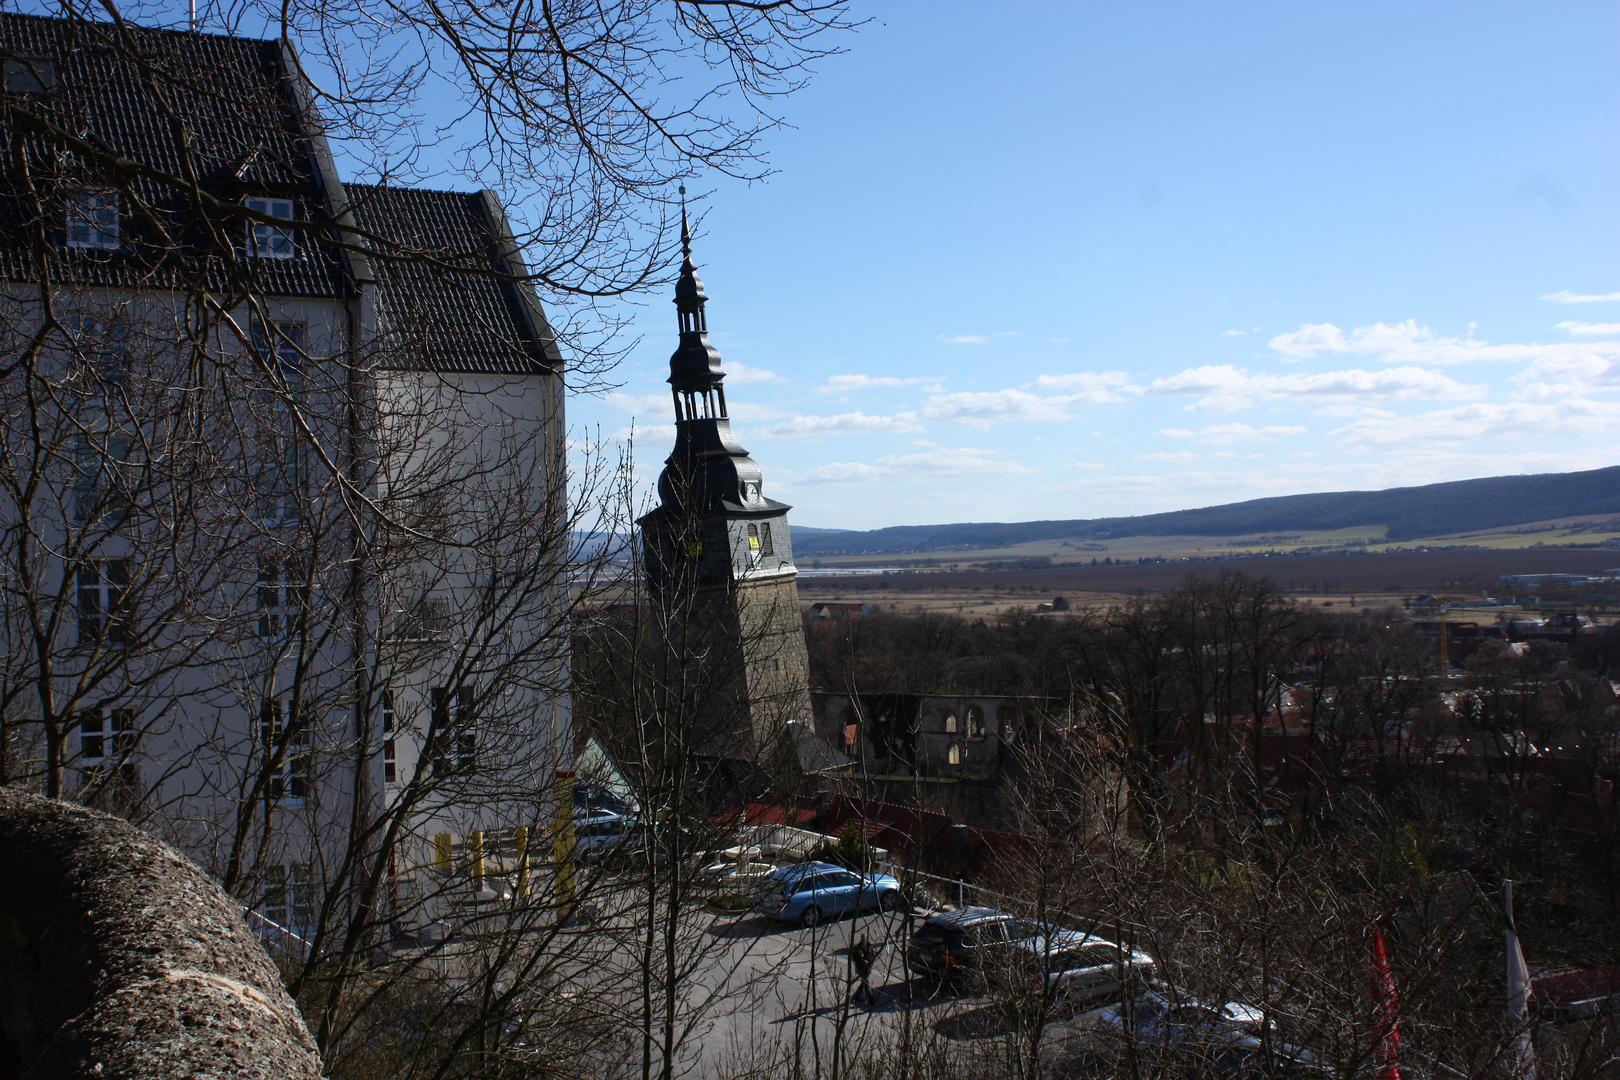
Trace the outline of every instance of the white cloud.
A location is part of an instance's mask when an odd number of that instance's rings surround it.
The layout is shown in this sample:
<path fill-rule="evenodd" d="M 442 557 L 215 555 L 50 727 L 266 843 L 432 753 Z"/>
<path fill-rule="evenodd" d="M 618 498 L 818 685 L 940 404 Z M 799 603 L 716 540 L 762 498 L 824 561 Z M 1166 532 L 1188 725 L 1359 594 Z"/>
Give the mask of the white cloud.
<path fill-rule="evenodd" d="M 1195 431 L 1177 428 L 1165 428 L 1156 433 L 1160 437 L 1181 439 L 1197 438 L 1199 442 L 1208 445 L 1226 445 L 1242 441 L 1272 441 L 1279 438 L 1301 435 L 1307 433 L 1307 428 L 1297 425 L 1256 428 L 1242 422 L 1217 425 L 1209 425 Z"/>
<path fill-rule="evenodd" d="M 1482 396 L 1488 389 L 1483 386 L 1468 386 L 1429 368 L 1403 367 L 1380 370 L 1348 369 L 1317 373 L 1256 373 L 1231 365 L 1205 365 L 1152 381 L 1145 389 L 1146 394 L 1162 396 L 1198 395 L 1198 400 L 1188 408 L 1210 412 L 1234 411 L 1267 401 L 1335 402 L 1382 402 L 1424 399 L 1462 399 Z"/>
<path fill-rule="evenodd" d="M 1045 397 L 1014 388 L 987 392 L 963 392 L 934 395 L 925 402 L 919 413 L 922 419 L 934 422 L 963 424 L 984 428 L 1000 422 L 1050 422 L 1068 420 L 1070 408 L 1087 400 L 1088 394 Z"/>
<path fill-rule="evenodd" d="M 1201 459 L 1202 455 L 1190 451 L 1170 452 L 1160 451 L 1152 453 L 1137 455 L 1137 460 L 1144 461 L 1158 461 L 1177 464 L 1190 463 Z"/>
<path fill-rule="evenodd" d="M 1022 336 L 1018 331 L 1002 331 L 988 334 L 981 334 L 937 335 L 940 341 L 951 344 L 986 344 L 993 338 Z"/>
<path fill-rule="evenodd" d="M 1557 324 L 1557 328 L 1565 330 L 1572 335 L 1581 336 L 1606 336 L 1620 334 L 1620 323 L 1590 323 L 1574 321 L 1564 321 Z"/>
<path fill-rule="evenodd" d="M 941 381 L 937 378 L 903 378 L 891 376 L 873 376 L 865 374 L 838 374 L 830 377 L 822 387 L 817 388 L 817 393 L 844 393 L 882 387 L 887 388 L 894 388 L 920 385 L 938 387 Z"/>
<path fill-rule="evenodd" d="M 1414 319 L 1399 323 L 1379 323 L 1357 328 L 1348 334 L 1333 324 L 1306 324 L 1296 331 L 1279 335 L 1271 339 L 1270 346 L 1287 359 L 1298 360 L 1329 352 L 1382 356 L 1386 361 L 1413 364 L 1444 364 L 1485 361 L 1502 362 L 1524 362 L 1552 356 L 1574 356 L 1588 351 L 1608 355 L 1620 353 L 1620 342 L 1540 344 L 1536 343 L 1495 345 L 1472 338 L 1438 337 L 1428 328 L 1418 326 Z"/>
<path fill-rule="evenodd" d="M 1130 384 L 1129 376 L 1123 371 L 1098 372 L 1087 371 L 1057 374 L 1043 374 L 1023 386 L 1024 390 L 1046 392 L 1068 390 L 1077 392 L 1070 395 L 1069 400 L 1097 404 L 1122 400 L 1119 391 L 1140 393 L 1140 389 Z"/>
<path fill-rule="evenodd" d="M 783 377 L 766 369 L 758 368 L 733 361 L 726 364 L 726 381 L 731 384 L 742 384 L 783 381 Z"/>
<path fill-rule="evenodd" d="M 894 416 L 870 415 L 858 411 L 832 416 L 802 415 L 793 416 L 767 427 L 753 429 L 748 433 L 752 436 L 778 438 L 809 437 L 845 434 L 901 434 L 921 432 L 924 428 L 916 422 L 915 413 L 902 413 Z"/>
<path fill-rule="evenodd" d="M 1569 304 L 1578 303 L 1607 302 L 1620 302 L 1620 291 L 1606 294 L 1578 294 L 1568 290 L 1561 290 L 1555 293 L 1543 294 L 1539 299 Z"/>
<path fill-rule="evenodd" d="M 652 447 L 651 453 L 661 459 L 675 440 L 677 432 L 674 424 L 655 424 L 646 426 L 624 427 L 616 429 L 607 436 L 608 441 L 618 443 L 629 442 L 633 436 L 635 442 L 643 448 Z"/>
<path fill-rule="evenodd" d="M 1594 393 L 1607 393 L 1620 389 L 1620 362 L 1590 355 L 1570 358 L 1556 357 L 1535 361 L 1513 379 L 1523 387 L 1518 396 L 1525 399 L 1581 398 Z"/>
<path fill-rule="evenodd" d="M 672 399 L 669 393 L 633 394 L 622 392 L 613 392 L 605 396 L 604 401 L 609 405 L 623 412 L 638 416 L 656 413 L 666 417 L 673 417 L 673 408 Z"/>
<path fill-rule="evenodd" d="M 1246 336 L 1250 331 L 1235 329 L 1228 329 L 1222 332 L 1221 336 L 1233 337 L 1240 336 Z"/>
<path fill-rule="evenodd" d="M 1573 398 L 1546 404 L 1525 402 L 1497 403 L 1478 403 L 1400 418 L 1367 418 L 1331 432 L 1345 449 L 1386 451 L 1432 444 L 1453 444 L 1476 439 L 1494 441 L 1510 438 L 1533 438 L 1544 442 L 1550 439 L 1600 435 L 1613 430 L 1620 418 L 1620 403 Z"/>
<path fill-rule="evenodd" d="M 1064 467 L 1069 470 L 1092 471 L 1104 470 L 1106 467 L 1103 463 L 1091 462 L 1073 462 Z"/>
<path fill-rule="evenodd" d="M 949 478 L 976 475 L 1016 475 L 1038 472 L 1034 468 L 1001 458 L 996 450 L 965 448 L 943 448 L 923 453 L 882 457 L 871 463 L 839 462 L 824 464 L 794 478 L 795 483 L 810 484 L 864 483 L 937 477 Z"/>

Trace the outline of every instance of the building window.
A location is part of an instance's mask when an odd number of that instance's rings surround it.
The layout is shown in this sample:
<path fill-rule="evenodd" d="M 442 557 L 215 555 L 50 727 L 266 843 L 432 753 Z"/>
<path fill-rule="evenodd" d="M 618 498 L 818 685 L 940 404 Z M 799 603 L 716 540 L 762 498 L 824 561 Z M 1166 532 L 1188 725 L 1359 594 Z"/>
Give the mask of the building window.
<path fill-rule="evenodd" d="M 958 721 L 954 711 L 946 714 L 944 721 L 944 732 L 947 734 L 956 734 L 958 731 Z"/>
<path fill-rule="evenodd" d="M 1009 743 L 1013 740 L 1018 720 L 1017 708 L 1012 705 L 1004 705 L 1000 712 L 999 740 L 1004 744 Z"/>
<path fill-rule="evenodd" d="M 472 774 L 477 768 L 477 737 L 474 708 L 475 692 L 473 686 L 439 687 L 431 691 L 432 713 L 428 743 L 435 777 Z"/>
<path fill-rule="evenodd" d="M 966 712 L 967 739 L 972 740 L 984 740 L 985 734 L 984 713 L 982 708 L 977 705 L 971 705 Z"/>
<path fill-rule="evenodd" d="M 92 560 L 81 563 L 75 570 L 78 599 L 78 643 L 84 645 L 104 644 L 125 645 L 132 635 L 132 615 L 129 594 L 129 561 L 121 559 L 108 560 Z"/>
<path fill-rule="evenodd" d="M 80 745 L 80 762 L 87 767 L 104 764 L 108 758 L 123 758 L 133 751 L 136 734 L 135 711 L 127 708 L 115 708 L 110 710 L 94 709 L 81 711 L 76 714 Z"/>
<path fill-rule="evenodd" d="M 262 638 L 277 638 L 292 632 L 298 615 L 309 610 L 311 591 L 307 561 L 297 558 L 278 559 L 274 557 L 260 556 L 257 586 L 258 632 Z"/>
<path fill-rule="evenodd" d="M 3 84 L 5 93 L 42 93 L 56 88 L 57 70 L 55 61 L 49 59 L 16 57 L 3 60 Z"/>
<path fill-rule="evenodd" d="M 70 315 L 64 320 L 75 359 L 92 380 L 105 384 L 124 385 L 129 367 L 128 327 L 118 322 L 110 323 L 94 316 Z"/>
<path fill-rule="evenodd" d="M 306 453 L 291 411 L 302 392 L 305 361 L 305 327 L 296 323 L 279 322 L 268 324 L 254 323 L 251 340 L 272 386 L 260 398 L 261 421 L 257 437 L 254 476 L 259 520 L 266 524 L 285 524 L 300 521 L 299 500 L 306 484 Z"/>
<path fill-rule="evenodd" d="M 313 897 L 311 868 L 309 864 L 297 862 L 285 865 L 272 865 L 265 868 L 264 878 L 265 886 L 263 906 L 264 918 L 282 929 L 299 930 L 309 927 L 313 921 Z"/>
<path fill-rule="evenodd" d="M 254 349 L 264 361 L 266 370 L 274 371 L 290 392 L 296 393 L 301 390 L 306 357 L 305 347 L 306 327 L 297 322 L 274 322 L 267 324 L 255 321 L 252 327 L 252 340 Z"/>
<path fill-rule="evenodd" d="M 296 254 L 292 228 L 254 221 L 250 226 L 250 238 L 249 255 L 261 258 L 290 259 Z M 250 197 L 244 201 L 249 210 L 274 219 L 290 221 L 294 219 L 294 205 L 291 200 L 285 199 Z"/>
<path fill-rule="evenodd" d="M 771 526 L 767 523 L 760 524 L 760 544 L 761 554 L 765 556 L 770 556 L 774 554 L 771 532 Z"/>
<path fill-rule="evenodd" d="M 109 189 L 87 188 L 69 194 L 66 215 L 65 241 L 69 248 L 101 250 L 117 250 L 121 245 L 120 234 L 121 200 L 117 191 Z"/>
<path fill-rule="evenodd" d="M 273 802 L 301 801 L 309 797 L 311 786 L 312 747 L 310 725 L 304 708 L 295 707 L 294 702 L 271 698 L 264 701 L 261 707 L 260 728 L 261 741 L 269 774 L 266 789 L 266 799 Z"/>
<path fill-rule="evenodd" d="M 751 523 L 746 526 L 749 552 L 749 561 L 751 565 L 757 565 L 761 556 L 761 539 L 758 524 Z"/>
<path fill-rule="evenodd" d="M 101 434 L 78 439 L 74 447 L 74 518 L 78 523 L 89 524 L 106 520 L 115 524 L 127 517 L 130 507 L 128 494 L 129 484 L 125 474 L 129 467 L 129 444 L 123 436 L 115 434 Z"/>
<path fill-rule="evenodd" d="M 960 745 L 954 742 L 950 744 L 948 751 L 948 761 L 950 765 L 959 766 L 962 762 L 962 749 Z"/>
<path fill-rule="evenodd" d="M 391 690 L 386 689 L 381 692 L 381 724 L 384 737 L 383 744 L 383 762 L 385 783 L 397 783 L 397 773 L 395 733 L 397 722 L 394 698 Z"/>

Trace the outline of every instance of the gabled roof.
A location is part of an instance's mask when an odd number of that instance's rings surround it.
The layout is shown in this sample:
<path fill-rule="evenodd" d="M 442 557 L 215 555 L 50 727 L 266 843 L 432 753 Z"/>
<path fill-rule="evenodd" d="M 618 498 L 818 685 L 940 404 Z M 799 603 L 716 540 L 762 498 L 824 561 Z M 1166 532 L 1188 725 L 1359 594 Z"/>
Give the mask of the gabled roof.
<path fill-rule="evenodd" d="M 135 173 L 129 184 L 135 196 L 149 203 L 187 254 L 199 257 L 209 252 L 208 239 L 182 190 L 186 173 L 174 124 L 186 131 L 200 188 L 208 195 L 229 203 L 257 193 L 294 200 L 297 217 L 314 221 L 327 217 L 326 199 L 276 42 L 6 13 L 0 14 L 0 56 L 53 64 L 56 85 L 41 93 L 1 92 L 32 152 L 34 181 L 48 189 L 112 183 L 77 154 L 57 155 L 50 126 L 105 153 L 183 182 L 177 183 Z M 125 246 L 118 252 L 60 250 L 54 274 L 83 285 L 166 287 L 174 250 L 156 243 L 157 235 L 125 210 Z M 304 243 L 295 258 L 244 260 L 264 291 L 275 295 L 342 296 L 346 290 L 342 261 L 334 250 Z M 27 204 L 16 195 L 21 181 L 9 156 L 0 165 L 0 276 L 14 280 L 34 280 Z M 61 206 L 50 206 L 47 229 L 61 230 Z"/>
<path fill-rule="evenodd" d="M 368 242 L 379 293 L 378 331 L 386 351 L 380 361 L 386 367 L 454 372 L 531 374 L 550 370 L 556 359 L 550 331 L 530 286 L 509 280 L 524 274 L 492 195 L 346 184 L 357 227 L 375 240 Z"/>

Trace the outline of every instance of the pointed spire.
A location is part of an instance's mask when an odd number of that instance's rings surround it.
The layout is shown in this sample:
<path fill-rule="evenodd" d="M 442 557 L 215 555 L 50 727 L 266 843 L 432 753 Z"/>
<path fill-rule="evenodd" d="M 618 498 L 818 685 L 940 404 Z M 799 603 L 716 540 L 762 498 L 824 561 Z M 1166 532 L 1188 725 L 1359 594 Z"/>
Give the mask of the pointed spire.
<path fill-rule="evenodd" d="M 708 299 L 701 281 L 696 274 L 696 268 L 691 255 L 691 231 L 687 216 L 685 200 L 686 189 L 683 184 L 679 189 L 681 197 L 681 240 L 683 261 L 675 292 L 675 302 L 682 317 L 681 328 L 683 332 L 695 329 L 706 329 L 701 316 L 702 307 Z M 691 325 L 686 318 L 689 314 L 698 316 L 695 325 Z"/>
<path fill-rule="evenodd" d="M 684 259 L 683 264 L 683 269 L 690 265 L 691 255 L 691 234 L 687 217 L 685 196 L 686 192 L 684 185 L 680 185 L 679 191 L 681 198 L 681 240 Z"/>

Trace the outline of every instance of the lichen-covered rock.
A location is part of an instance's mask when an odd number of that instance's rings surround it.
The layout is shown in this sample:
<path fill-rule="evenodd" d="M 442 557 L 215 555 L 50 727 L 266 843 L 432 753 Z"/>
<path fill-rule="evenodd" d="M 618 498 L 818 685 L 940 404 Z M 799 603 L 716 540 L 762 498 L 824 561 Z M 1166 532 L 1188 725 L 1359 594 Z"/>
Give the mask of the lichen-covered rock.
<path fill-rule="evenodd" d="M 317 1050 L 269 958 L 247 926 L 239 906 L 193 864 L 159 841 L 119 819 L 86 808 L 0 788 L 0 1075 L 30 1078 L 160 1078 L 269 1077 L 302 1080 L 321 1076 Z"/>

